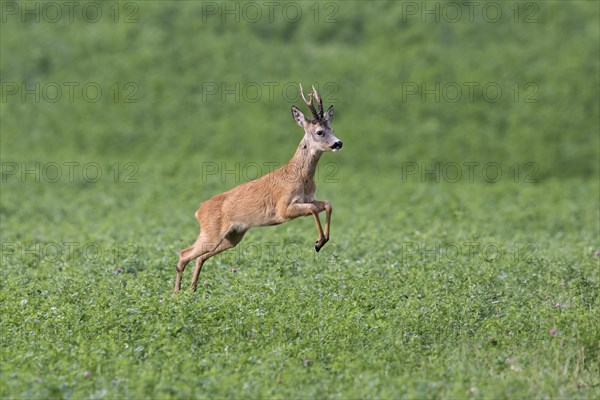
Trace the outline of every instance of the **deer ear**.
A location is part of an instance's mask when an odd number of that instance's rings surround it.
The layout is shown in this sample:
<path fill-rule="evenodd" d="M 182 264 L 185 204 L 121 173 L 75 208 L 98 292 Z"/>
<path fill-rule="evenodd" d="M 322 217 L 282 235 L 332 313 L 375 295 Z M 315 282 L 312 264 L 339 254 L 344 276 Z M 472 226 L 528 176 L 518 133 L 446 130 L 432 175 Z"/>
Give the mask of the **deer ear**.
<path fill-rule="evenodd" d="M 332 104 L 327 110 L 324 116 L 324 119 L 328 122 L 330 122 L 332 120 L 334 112 L 334 108 Z"/>
<path fill-rule="evenodd" d="M 304 127 L 307 123 L 306 119 L 304 115 L 297 107 L 293 106 L 291 108 L 292 115 L 294 120 L 300 127 Z"/>

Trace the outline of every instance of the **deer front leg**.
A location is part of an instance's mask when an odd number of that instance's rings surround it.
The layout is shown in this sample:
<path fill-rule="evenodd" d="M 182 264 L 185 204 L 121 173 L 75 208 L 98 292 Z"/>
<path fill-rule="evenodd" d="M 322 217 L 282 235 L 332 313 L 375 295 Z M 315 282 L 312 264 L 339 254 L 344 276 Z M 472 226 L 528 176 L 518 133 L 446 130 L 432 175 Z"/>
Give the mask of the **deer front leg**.
<path fill-rule="evenodd" d="M 318 238 L 315 244 L 315 250 L 318 252 L 328 240 L 328 237 L 323 230 L 319 217 L 319 212 L 320 212 L 326 209 L 323 202 L 313 202 L 311 203 L 294 203 L 289 205 L 286 211 L 286 218 L 291 219 L 302 216 L 307 216 L 312 214 L 315 220 L 318 232 Z M 327 224 L 327 232 L 328 230 L 329 224 Z M 330 214 L 329 210 L 328 214 Z"/>
<path fill-rule="evenodd" d="M 324 233 L 326 239 L 326 243 L 329 239 L 330 235 L 330 224 L 332 211 L 332 207 L 330 203 L 328 201 L 324 201 L 314 200 L 312 203 L 316 205 L 319 211 L 320 212 L 324 210 L 325 210 L 326 214 L 326 220 L 325 224 Z"/>

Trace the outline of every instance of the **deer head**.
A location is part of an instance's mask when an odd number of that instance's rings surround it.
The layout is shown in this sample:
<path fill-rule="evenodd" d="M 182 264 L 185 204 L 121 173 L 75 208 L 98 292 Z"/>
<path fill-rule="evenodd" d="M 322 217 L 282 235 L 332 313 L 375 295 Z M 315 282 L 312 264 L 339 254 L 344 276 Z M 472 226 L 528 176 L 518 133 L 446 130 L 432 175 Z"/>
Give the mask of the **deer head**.
<path fill-rule="evenodd" d="M 292 106 L 291 110 L 294 121 L 305 130 L 305 145 L 310 146 L 313 150 L 322 151 L 338 151 L 342 148 L 343 144 L 338 138 L 333 135 L 333 130 L 330 126 L 334 110 L 332 105 L 328 108 L 326 112 L 323 112 L 323 102 L 313 85 L 312 91 L 308 96 L 308 101 L 305 96 L 301 84 L 300 87 L 300 93 L 303 100 L 312 112 L 313 119 L 309 121 L 297 107 Z M 316 101 L 318 106 L 318 112 L 313 104 L 313 96 Z"/>

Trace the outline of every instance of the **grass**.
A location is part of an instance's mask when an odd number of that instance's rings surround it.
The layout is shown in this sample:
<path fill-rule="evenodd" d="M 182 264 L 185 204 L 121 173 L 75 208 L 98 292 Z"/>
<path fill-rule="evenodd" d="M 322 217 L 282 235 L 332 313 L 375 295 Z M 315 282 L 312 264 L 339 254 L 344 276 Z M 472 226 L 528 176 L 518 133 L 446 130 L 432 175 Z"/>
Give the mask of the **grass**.
<path fill-rule="evenodd" d="M 524 13 L 530 3 L 539 6 L 538 23 L 522 24 L 509 19 L 494 23 L 484 20 L 435 23 L 408 15 L 401 3 L 337 3 L 337 24 L 323 23 L 325 17 L 267 23 L 203 21 L 202 3 L 136 2 L 137 23 L 89 22 L 24 22 L 10 14 L 1 26 L 3 99 L 0 105 L 2 177 L 0 213 L 2 234 L 0 395 L 4 398 L 592 398 L 600 397 L 599 261 L 598 48 L 598 4 L 591 2 L 517 3 Z M 178 251 L 192 243 L 199 229 L 193 215 L 199 202 L 284 162 L 293 154 L 302 134 L 289 115 L 289 107 L 299 101 L 277 91 L 254 102 L 240 90 L 237 95 L 208 94 L 212 84 L 240 85 L 277 83 L 277 89 L 297 80 L 307 85 L 317 80 L 336 108 L 335 133 L 345 143 L 343 152 L 322 156 L 316 197 L 333 202 L 332 240 L 316 255 L 313 246 L 317 231 L 309 217 L 275 227 L 251 230 L 238 247 L 209 260 L 203 268 L 198 291 L 171 297 Z M 497 82 L 508 95 L 493 103 L 479 95 L 453 103 L 446 98 L 407 96 L 408 88 L 435 87 L 435 82 Z M 13 83 L 32 86 L 66 82 L 97 83 L 106 94 L 96 103 L 77 95 L 54 102 L 9 94 Z M 530 95 L 527 82 L 539 89 L 536 103 L 515 101 L 510 88 L 517 81 L 520 95 Z M 139 89 L 132 104 L 125 101 L 132 87 Z M 113 17 L 109 3 L 100 3 L 105 16 Z M 296 3 L 309 16 L 311 3 Z M 192 279 L 188 266 L 183 284 Z M 503 15 L 514 16 L 506 4 Z"/>

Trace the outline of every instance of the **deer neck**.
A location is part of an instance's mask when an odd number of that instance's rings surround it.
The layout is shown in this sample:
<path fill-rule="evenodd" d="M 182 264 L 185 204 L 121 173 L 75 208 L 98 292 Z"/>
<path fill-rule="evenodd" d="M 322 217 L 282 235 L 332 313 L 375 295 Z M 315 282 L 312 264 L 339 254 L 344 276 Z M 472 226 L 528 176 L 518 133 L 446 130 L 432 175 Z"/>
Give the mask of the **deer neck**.
<path fill-rule="evenodd" d="M 288 163 L 289 167 L 294 169 L 293 174 L 302 180 L 313 179 L 316 171 L 317 165 L 323 152 L 312 149 L 305 139 L 303 139 L 297 149 L 293 157 Z"/>

